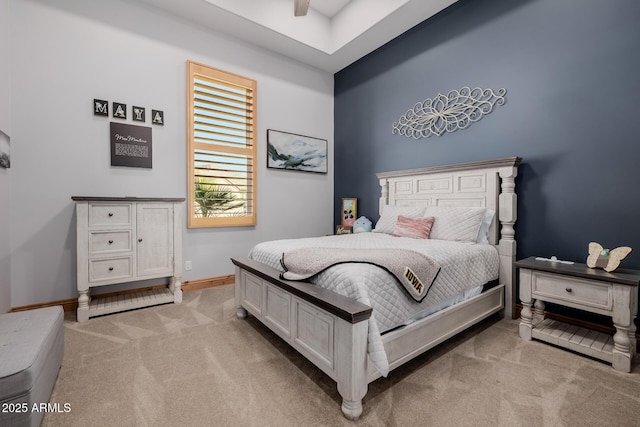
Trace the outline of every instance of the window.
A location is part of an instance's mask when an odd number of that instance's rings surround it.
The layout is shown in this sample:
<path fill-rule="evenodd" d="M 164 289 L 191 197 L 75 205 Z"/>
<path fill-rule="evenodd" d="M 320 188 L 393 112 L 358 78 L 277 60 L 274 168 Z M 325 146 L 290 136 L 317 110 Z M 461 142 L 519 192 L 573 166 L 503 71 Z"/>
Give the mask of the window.
<path fill-rule="evenodd" d="M 256 81 L 200 64 L 188 60 L 188 228 L 256 225 L 256 172 L 254 168 L 256 155 L 255 129 L 256 125 Z"/>

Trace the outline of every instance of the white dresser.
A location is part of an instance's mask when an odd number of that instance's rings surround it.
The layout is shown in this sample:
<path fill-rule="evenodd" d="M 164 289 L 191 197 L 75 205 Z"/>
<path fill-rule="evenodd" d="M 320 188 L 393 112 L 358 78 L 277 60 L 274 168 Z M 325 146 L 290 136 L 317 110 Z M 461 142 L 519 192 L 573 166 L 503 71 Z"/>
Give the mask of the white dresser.
<path fill-rule="evenodd" d="M 93 197 L 75 197 L 71 198 L 76 204 L 77 230 L 77 288 L 79 293 L 77 315 L 78 322 L 86 321 L 91 317 L 153 305 L 182 301 L 182 295 L 180 279 L 182 272 L 182 232 L 181 211 L 184 198 Z M 91 298 L 90 288 L 163 277 L 171 278 L 166 288 L 156 287 L 139 291 L 123 292 L 110 297 Z"/>

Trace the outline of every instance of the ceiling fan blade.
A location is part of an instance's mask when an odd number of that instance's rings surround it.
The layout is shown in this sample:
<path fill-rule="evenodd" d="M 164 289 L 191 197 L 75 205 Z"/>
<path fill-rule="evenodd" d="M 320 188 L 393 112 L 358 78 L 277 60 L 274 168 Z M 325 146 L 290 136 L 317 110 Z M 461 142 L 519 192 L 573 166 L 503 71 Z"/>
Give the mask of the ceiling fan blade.
<path fill-rule="evenodd" d="M 310 0 L 294 0 L 294 15 L 297 16 L 304 16 L 307 14 Z"/>

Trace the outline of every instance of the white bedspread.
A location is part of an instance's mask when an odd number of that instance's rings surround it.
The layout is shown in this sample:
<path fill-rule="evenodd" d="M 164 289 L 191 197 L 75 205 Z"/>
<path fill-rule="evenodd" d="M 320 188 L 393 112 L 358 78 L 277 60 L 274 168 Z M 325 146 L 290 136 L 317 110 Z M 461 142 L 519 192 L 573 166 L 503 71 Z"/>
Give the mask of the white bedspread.
<path fill-rule="evenodd" d="M 407 323 L 412 319 L 419 318 L 421 313 L 458 295 L 498 278 L 499 258 L 497 250 L 491 245 L 428 239 L 415 239 L 393 236 L 381 233 L 360 233 L 355 234 L 269 241 L 258 244 L 249 252 L 249 258 L 283 271 L 280 261 L 282 254 L 288 250 L 305 247 L 351 248 L 355 250 L 367 248 L 399 248 L 415 250 L 433 258 L 440 264 L 441 270 L 423 303 L 418 303 L 406 295 L 394 277 L 382 268 L 368 264 L 339 264 L 324 271 L 312 278 L 311 282 L 317 285 L 356 300 L 373 308 L 373 314 L 369 320 L 368 351 L 372 360 L 382 375 L 387 376 L 389 369 L 387 358 L 381 339 L 381 333 Z"/>

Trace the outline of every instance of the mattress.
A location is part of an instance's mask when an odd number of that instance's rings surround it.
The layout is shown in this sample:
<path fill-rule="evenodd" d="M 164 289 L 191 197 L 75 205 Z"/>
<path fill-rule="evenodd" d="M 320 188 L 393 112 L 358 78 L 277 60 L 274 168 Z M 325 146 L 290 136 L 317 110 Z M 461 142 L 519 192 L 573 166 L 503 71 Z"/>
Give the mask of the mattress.
<path fill-rule="evenodd" d="M 463 299 L 478 294 L 484 284 L 498 278 L 499 258 L 497 249 L 491 245 L 430 239 L 414 239 L 406 237 L 396 237 L 382 233 L 360 233 L 353 234 L 269 241 L 258 244 L 248 253 L 250 258 L 283 272 L 280 261 L 283 253 L 289 250 L 305 247 L 349 248 L 355 251 L 368 248 L 398 248 L 414 250 L 429 256 L 439 263 L 441 269 L 426 298 L 420 304 L 407 295 L 393 275 L 382 268 L 369 264 L 359 263 L 337 264 L 311 278 L 311 282 L 321 287 L 356 300 L 373 308 L 373 313 L 369 320 L 368 351 L 373 363 L 383 376 L 387 375 L 389 368 L 381 337 L 384 332 L 409 323 Z"/>

